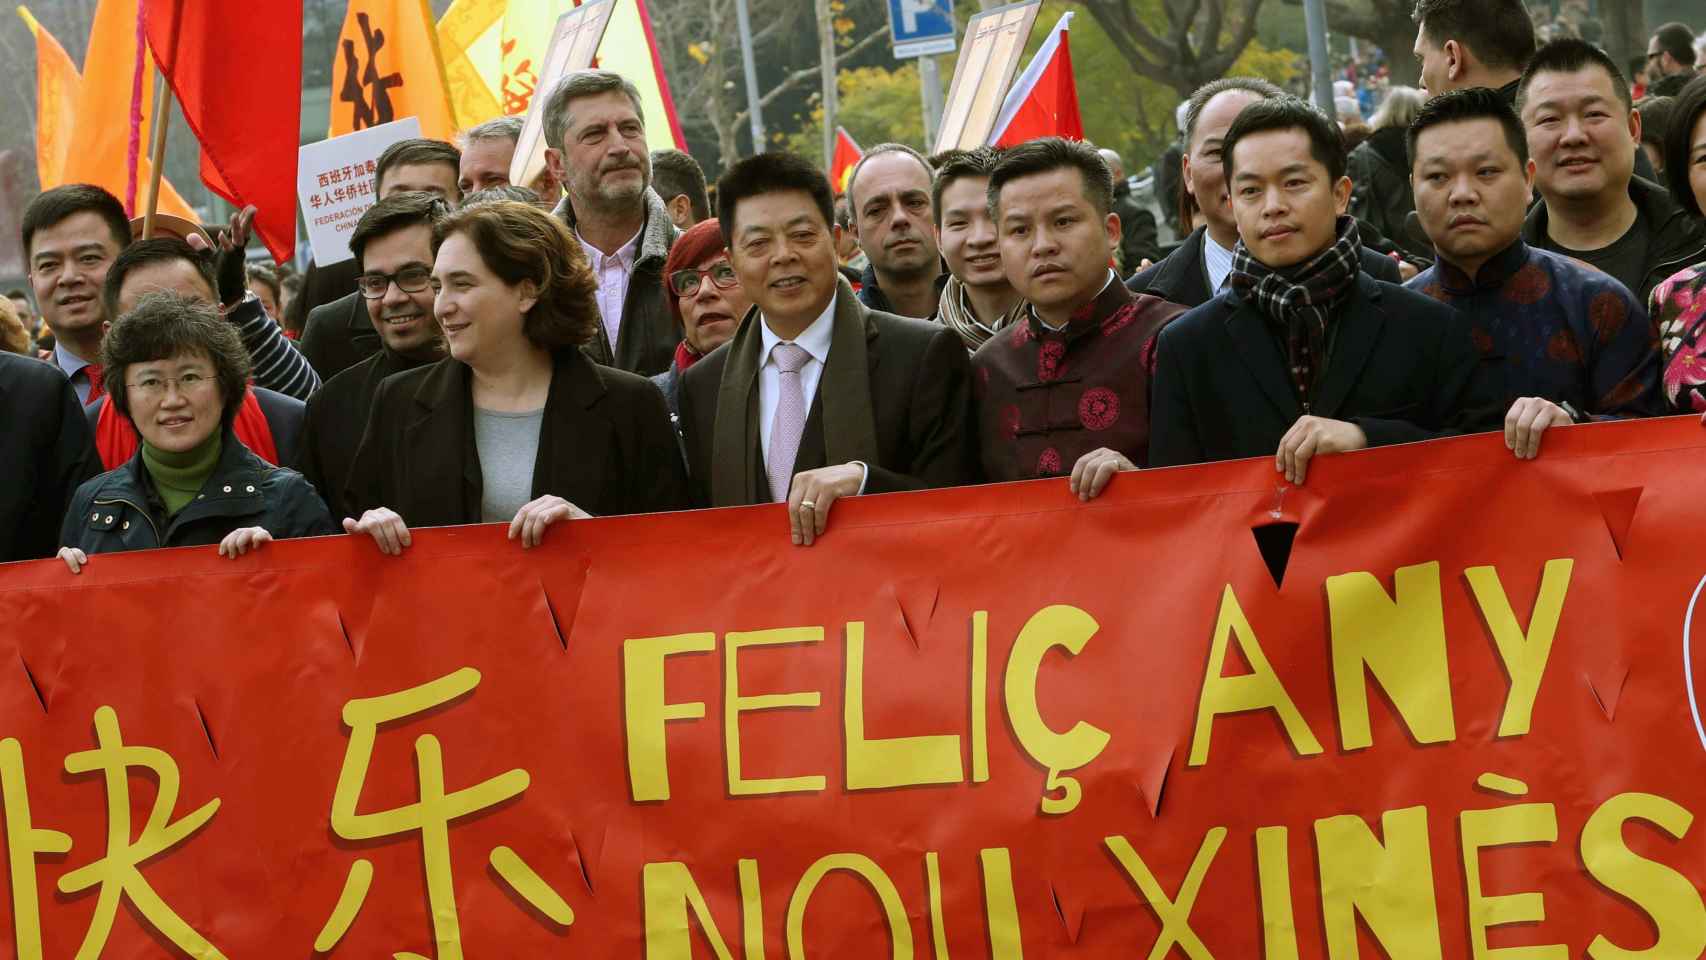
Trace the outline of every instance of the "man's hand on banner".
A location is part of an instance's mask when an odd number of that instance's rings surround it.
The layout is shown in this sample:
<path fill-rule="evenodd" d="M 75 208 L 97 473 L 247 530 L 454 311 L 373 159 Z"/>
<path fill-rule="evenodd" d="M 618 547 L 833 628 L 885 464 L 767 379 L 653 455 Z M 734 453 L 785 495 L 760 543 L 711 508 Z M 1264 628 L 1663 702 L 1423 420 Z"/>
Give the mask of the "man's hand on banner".
<path fill-rule="evenodd" d="M 557 521 L 568 519 L 591 519 L 590 514 L 562 498 L 554 495 L 545 495 L 522 506 L 517 512 L 508 528 L 508 538 L 512 540 L 521 537 L 523 549 L 540 545 L 547 528 Z"/>
<path fill-rule="evenodd" d="M 1276 457 L 1276 470 L 1284 475 L 1288 482 L 1298 486 L 1304 484 L 1310 460 L 1316 455 L 1360 450 L 1367 446 L 1367 439 L 1363 429 L 1353 423 L 1313 416 L 1304 416 L 1299 419 L 1281 439 Z"/>
<path fill-rule="evenodd" d="M 393 556 L 400 555 L 403 549 L 411 545 L 412 539 L 409 530 L 400 515 L 387 508 L 382 507 L 366 511 L 359 520 L 346 517 L 341 521 L 345 532 L 352 535 L 363 534 L 371 536 L 383 554 Z"/>
<path fill-rule="evenodd" d="M 792 542 L 796 545 L 809 546 L 825 532 L 831 507 L 841 497 L 857 495 L 861 492 L 866 476 L 865 464 L 854 462 L 802 472 L 793 477 L 787 502 Z"/>
<path fill-rule="evenodd" d="M 1117 451 L 1104 447 L 1088 452 L 1079 458 L 1073 468 L 1070 479 L 1070 490 L 1081 500 L 1086 502 L 1098 496 L 1117 472 L 1139 470 L 1132 461 Z"/>
<path fill-rule="evenodd" d="M 1504 424 L 1505 443 L 1518 459 L 1533 459 L 1537 457 L 1544 433 L 1550 426 L 1570 426 L 1574 421 L 1570 414 L 1557 404 L 1540 397 L 1525 397 L 1516 401 L 1507 413 Z"/>

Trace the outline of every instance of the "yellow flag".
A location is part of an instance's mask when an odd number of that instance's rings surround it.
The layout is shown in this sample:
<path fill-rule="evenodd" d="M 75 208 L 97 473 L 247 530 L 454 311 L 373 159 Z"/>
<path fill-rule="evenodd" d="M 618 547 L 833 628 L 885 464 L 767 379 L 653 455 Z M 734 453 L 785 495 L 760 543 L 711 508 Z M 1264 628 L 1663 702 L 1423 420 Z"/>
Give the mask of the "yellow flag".
<path fill-rule="evenodd" d="M 331 89 L 331 117 L 329 138 L 410 116 L 418 117 L 423 137 L 451 141 L 457 129 L 435 28 L 427 0 L 351 0 L 334 54 Z"/>
<path fill-rule="evenodd" d="M 152 134 L 151 118 L 155 75 L 152 59 L 137 42 L 138 0 L 100 0 L 94 19 L 81 82 L 76 101 L 75 121 L 63 155 L 63 164 L 57 182 L 43 181 L 43 188 L 69 183 L 89 183 L 103 187 L 121 200 L 132 217 L 143 214 L 151 172 L 148 153 Z M 162 180 L 157 210 L 198 221 L 198 216 L 167 181 Z M 134 139 L 131 134 L 132 87 L 140 76 L 141 127 Z"/>
<path fill-rule="evenodd" d="M 498 29 L 509 0 L 455 0 L 438 23 L 437 31 L 454 118 L 458 127 L 464 129 L 503 115 L 502 107 L 480 68 L 475 48 L 488 33 Z"/>
<path fill-rule="evenodd" d="M 43 187 L 61 183 L 65 157 L 74 123 L 81 78 L 79 71 L 58 41 L 30 13 L 26 7 L 20 5 L 17 11 L 32 33 L 36 42 L 37 70 L 37 104 L 36 147 L 39 178 Z"/>

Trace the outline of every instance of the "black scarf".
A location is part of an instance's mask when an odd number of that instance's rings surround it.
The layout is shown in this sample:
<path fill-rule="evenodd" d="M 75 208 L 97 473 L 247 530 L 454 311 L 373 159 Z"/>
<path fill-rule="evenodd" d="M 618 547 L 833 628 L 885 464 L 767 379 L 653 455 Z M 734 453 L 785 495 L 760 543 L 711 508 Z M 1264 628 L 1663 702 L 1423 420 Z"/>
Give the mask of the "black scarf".
<path fill-rule="evenodd" d="M 1335 309 L 1353 290 L 1360 270 L 1361 243 L 1354 217 L 1339 216 L 1335 242 L 1309 260 L 1278 272 L 1253 258 L 1241 238 L 1235 247 L 1229 284 L 1276 328 L 1286 345 L 1292 382 L 1305 413 L 1326 369 L 1328 335 Z"/>

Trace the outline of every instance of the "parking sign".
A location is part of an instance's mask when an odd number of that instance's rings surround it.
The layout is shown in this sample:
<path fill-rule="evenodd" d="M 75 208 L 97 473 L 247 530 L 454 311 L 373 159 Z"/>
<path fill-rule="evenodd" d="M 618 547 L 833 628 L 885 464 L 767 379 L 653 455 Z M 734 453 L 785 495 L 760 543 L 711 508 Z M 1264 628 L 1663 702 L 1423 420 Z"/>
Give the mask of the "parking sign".
<path fill-rule="evenodd" d="M 897 59 L 911 58 L 952 52 L 955 48 L 955 24 L 951 0 L 888 0 L 894 55 Z"/>

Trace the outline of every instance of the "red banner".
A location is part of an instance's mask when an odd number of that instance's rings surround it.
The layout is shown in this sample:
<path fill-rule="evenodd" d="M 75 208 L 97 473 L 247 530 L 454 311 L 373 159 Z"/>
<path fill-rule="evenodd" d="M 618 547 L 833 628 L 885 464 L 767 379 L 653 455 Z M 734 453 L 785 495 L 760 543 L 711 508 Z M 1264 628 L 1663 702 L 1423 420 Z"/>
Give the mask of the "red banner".
<path fill-rule="evenodd" d="M 1261 461 L 1121 475 L 1098 501 L 1079 504 L 1059 480 L 866 499 L 838 504 L 829 534 L 813 548 L 790 547 L 779 506 L 571 523 L 526 552 L 493 526 L 422 532 L 399 560 L 354 537 L 276 544 L 234 562 L 200 550 L 95 557 L 78 578 L 53 561 L 0 569 L 0 768 L 9 874 L 6 938 L 22 957 L 572 956 L 673 958 L 1072 957 L 1697 957 L 1704 947 L 1706 736 L 1695 708 L 1693 610 L 1706 567 L 1697 539 L 1706 430 L 1688 418 L 1550 431 L 1540 460 L 1519 463 L 1490 436 L 1318 459 L 1304 488 L 1286 488 Z"/>

